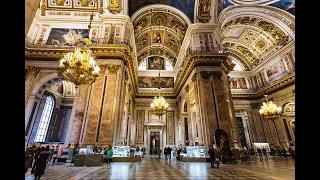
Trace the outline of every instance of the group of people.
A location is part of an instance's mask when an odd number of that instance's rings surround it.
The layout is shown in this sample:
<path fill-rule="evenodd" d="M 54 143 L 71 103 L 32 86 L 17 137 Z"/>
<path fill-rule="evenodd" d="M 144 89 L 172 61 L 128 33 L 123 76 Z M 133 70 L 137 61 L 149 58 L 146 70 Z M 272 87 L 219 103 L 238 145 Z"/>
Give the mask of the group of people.
<path fill-rule="evenodd" d="M 268 159 L 267 152 L 265 148 L 263 147 L 261 150 L 258 146 L 257 151 L 261 162 L 263 158 L 264 155 L 265 158 L 267 161 Z M 263 154 L 263 155 L 262 157 L 262 152 Z"/>
<path fill-rule="evenodd" d="M 28 147 L 25 151 L 25 173 L 27 172 L 29 168 L 33 168 L 31 170 L 31 174 L 34 174 L 35 180 L 39 180 L 42 175 L 43 175 L 46 168 L 46 164 L 51 161 L 51 158 L 54 157 L 54 163 L 57 157 L 57 148 L 51 148 L 54 149 L 50 151 L 50 147 L 49 145 L 45 147 L 38 147 L 35 145 L 31 146 L 33 147 Z"/>

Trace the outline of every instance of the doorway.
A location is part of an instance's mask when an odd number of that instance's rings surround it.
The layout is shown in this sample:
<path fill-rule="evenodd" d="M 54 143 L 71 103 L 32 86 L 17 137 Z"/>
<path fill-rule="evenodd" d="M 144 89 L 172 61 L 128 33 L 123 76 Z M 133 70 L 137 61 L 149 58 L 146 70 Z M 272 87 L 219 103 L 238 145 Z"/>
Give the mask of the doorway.
<path fill-rule="evenodd" d="M 157 154 L 157 152 L 160 147 L 160 133 L 158 132 L 151 132 L 150 135 L 150 154 Z"/>

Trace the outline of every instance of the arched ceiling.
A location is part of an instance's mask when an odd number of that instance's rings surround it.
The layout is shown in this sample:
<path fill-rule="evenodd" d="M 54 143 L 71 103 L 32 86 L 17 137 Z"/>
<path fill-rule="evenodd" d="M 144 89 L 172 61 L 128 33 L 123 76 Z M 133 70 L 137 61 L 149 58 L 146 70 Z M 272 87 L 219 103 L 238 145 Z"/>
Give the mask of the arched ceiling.
<path fill-rule="evenodd" d="M 224 22 L 221 28 L 221 31 L 224 38 L 222 42 L 225 49 L 231 54 L 237 54 L 246 60 L 246 64 L 248 64 L 251 69 L 256 66 L 260 62 L 262 62 L 264 58 L 278 50 L 289 42 L 292 38 L 288 34 L 288 33 L 281 29 L 274 23 L 269 20 L 256 16 L 247 16 L 237 16 L 228 20 L 227 22 Z"/>
<path fill-rule="evenodd" d="M 192 24 L 188 19 L 183 13 L 176 9 L 168 6 L 160 5 L 154 6 L 152 5 L 141 9 L 132 16 L 132 20 L 133 24 L 136 43 L 136 47 L 138 60 L 138 65 L 148 56 L 158 55 L 166 57 L 171 63 L 173 67 L 175 66 L 178 54 L 181 46 L 183 42 L 184 37 L 189 24 Z"/>
<path fill-rule="evenodd" d="M 148 5 L 155 4 L 162 4 L 170 6 L 178 9 L 184 13 L 189 19 L 192 22 L 194 22 L 194 10 L 195 0 L 128 0 L 129 4 L 129 15 L 130 17 L 139 9 Z"/>

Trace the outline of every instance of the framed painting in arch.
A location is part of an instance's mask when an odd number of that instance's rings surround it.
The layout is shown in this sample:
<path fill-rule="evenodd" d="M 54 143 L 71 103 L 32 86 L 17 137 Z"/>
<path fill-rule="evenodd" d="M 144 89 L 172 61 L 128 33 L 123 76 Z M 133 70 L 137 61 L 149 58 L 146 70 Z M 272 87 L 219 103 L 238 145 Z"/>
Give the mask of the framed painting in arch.
<path fill-rule="evenodd" d="M 163 70 L 165 69 L 164 62 L 164 58 L 157 56 L 152 56 L 154 57 L 149 57 L 148 60 L 148 65 L 147 69 L 150 70 Z"/>

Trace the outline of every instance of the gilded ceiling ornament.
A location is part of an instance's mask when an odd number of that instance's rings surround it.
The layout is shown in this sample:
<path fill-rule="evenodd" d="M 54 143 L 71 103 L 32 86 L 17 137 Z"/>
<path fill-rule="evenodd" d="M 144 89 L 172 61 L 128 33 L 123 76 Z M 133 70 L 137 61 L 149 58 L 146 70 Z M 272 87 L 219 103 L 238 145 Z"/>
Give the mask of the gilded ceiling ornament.
<path fill-rule="evenodd" d="M 122 9 L 121 5 L 121 1 L 119 0 L 109 0 L 109 4 L 108 8 L 109 12 L 113 13 L 114 14 L 120 13 Z"/>
<path fill-rule="evenodd" d="M 255 47 L 260 50 L 262 50 L 266 48 L 268 44 L 268 42 L 264 39 L 262 38 L 258 40 L 255 42 Z"/>
<path fill-rule="evenodd" d="M 64 6 L 66 0 L 56 0 L 56 5 L 59 6 Z"/>
<path fill-rule="evenodd" d="M 41 16 L 45 16 L 46 6 L 46 0 L 42 0 L 42 4 L 40 10 L 41 8 Z"/>
<path fill-rule="evenodd" d="M 194 73 L 191 79 L 194 83 L 195 81 L 196 83 L 197 73 Z"/>
<path fill-rule="evenodd" d="M 188 85 L 185 87 L 185 91 L 188 92 L 189 92 L 189 85 Z"/>
<path fill-rule="evenodd" d="M 34 77 L 37 76 L 37 75 L 40 71 L 40 69 L 34 66 L 27 66 L 26 68 L 28 76 L 29 75 L 33 75 Z"/>
<path fill-rule="evenodd" d="M 204 23 L 208 22 L 211 18 L 210 11 L 211 4 L 211 0 L 200 0 L 199 3 L 198 16 L 198 20 L 203 23 Z"/>
<path fill-rule="evenodd" d="M 179 37 L 179 38 L 183 38 L 186 32 L 186 29 L 183 24 L 176 20 L 172 20 L 169 24 L 169 27 L 175 31 Z"/>
<path fill-rule="evenodd" d="M 93 0 L 78 0 L 80 3 L 82 8 L 83 7 L 88 7 L 90 2 Z"/>
<path fill-rule="evenodd" d="M 160 26 L 158 25 L 162 26 L 166 26 L 167 20 L 167 19 L 164 13 L 163 13 L 157 12 L 159 13 L 155 13 L 152 17 L 151 20 L 151 24 L 154 26 Z"/>
<path fill-rule="evenodd" d="M 145 47 L 150 45 L 150 38 L 149 33 L 146 33 L 142 35 L 137 39 L 137 50 L 138 52 Z"/>
<path fill-rule="evenodd" d="M 134 30 L 135 28 L 135 33 L 139 33 L 142 29 L 148 25 L 148 21 L 145 17 L 144 19 L 139 20 L 137 24 L 135 25 Z"/>
<path fill-rule="evenodd" d="M 116 74 L 120 68 L 122 66 L 120 65 L 108 65 L 108 67 L 109 73 L 114 74 Z"/>
<path fill-rule="evenodd" d="M 257 60 L 251 52 L 246 48 L 242 46 L 237 46 L 236 48 L 238 49 L 246 60 L 248 60 L 249 64 L 253 65 L 257 63 Z"/>
<path fill-rule="evenodd" d="M 285 35 L 283 31 L 281 31 L 278 27 L 274 26 L 274 24 L 264 21 L 260 21 L 257 26 L 261 28 L 268 33 L 276 40 L 276 44 L 277 46 L 281 46 L 285 45 L 288 41 L 289 37 Z"/>

